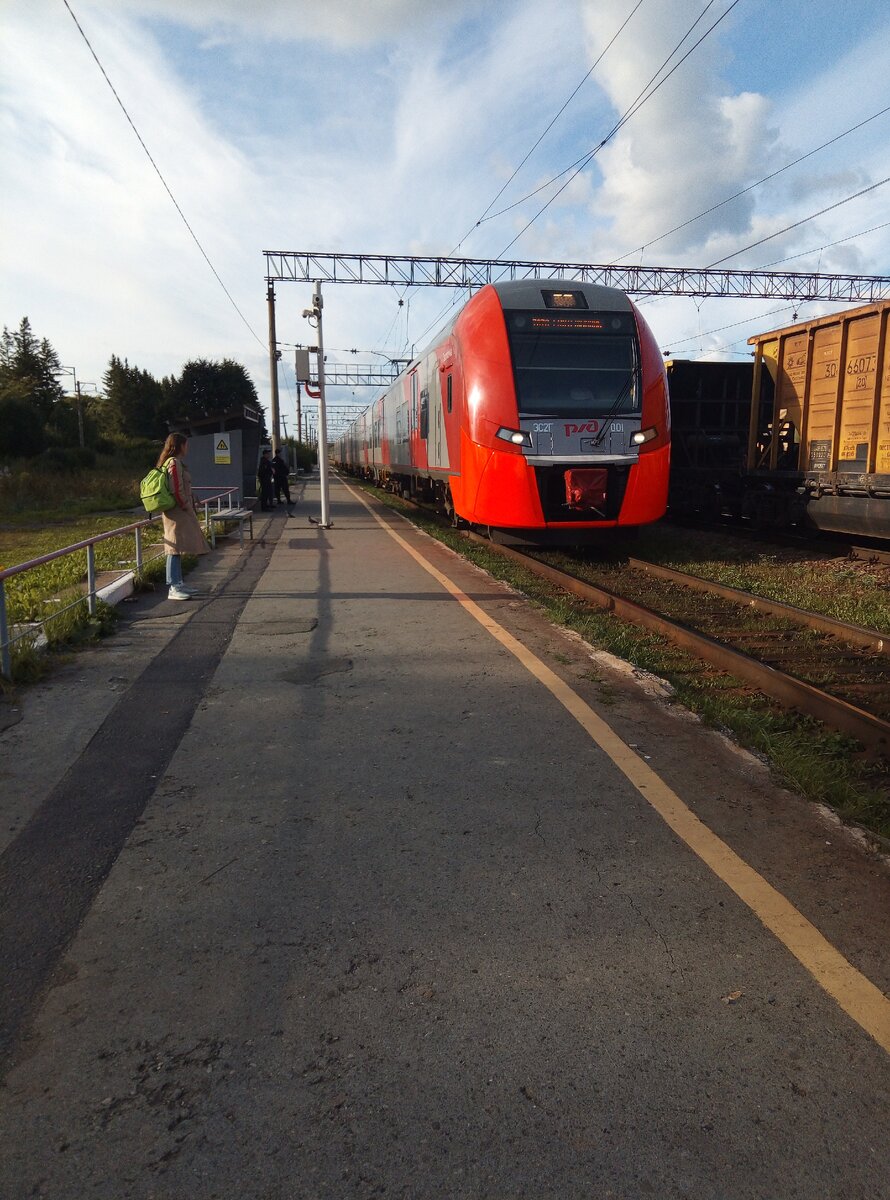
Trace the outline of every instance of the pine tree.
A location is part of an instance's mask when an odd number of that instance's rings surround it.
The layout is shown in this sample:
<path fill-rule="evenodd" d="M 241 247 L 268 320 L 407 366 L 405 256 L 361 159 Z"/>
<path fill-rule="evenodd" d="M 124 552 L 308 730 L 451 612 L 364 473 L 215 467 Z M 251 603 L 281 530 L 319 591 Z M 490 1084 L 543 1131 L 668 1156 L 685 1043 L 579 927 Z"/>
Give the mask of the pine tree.
<path fill-rule="evenodd" d="M 166 434 L 166 423 L 163 418 L 164 396 L 162 385 L 146 370 L 130 366 L 126 359 L 122 361 L 113 354 L 103 378 L 106 417 L 115 431 L 130 437 L 157 437 Z"/>
<path fill-rule="evenodd" d="M 234 360 L 225 359 L 220 362 L 203 359 L 197 359 L 186 363 L 179 378 L 170 380 L 169 391 L 173 418 L 196 418 L 237 408 L 245 404 L 259 408 L 256 388 L 245 368 Z"/>
<path fill-rule="evenodd" d="M 61 369 L 57 353 L 46 338 L 38 342 L 27 316 L 22 318 L 18 331 L 10 332 L 5 326 L 0 341 L 0 395 L 12 395 L 36 409 L 43 424 L 49 419 L 55 405 L 63 399 L 64 391 L 57 379 Z"/>

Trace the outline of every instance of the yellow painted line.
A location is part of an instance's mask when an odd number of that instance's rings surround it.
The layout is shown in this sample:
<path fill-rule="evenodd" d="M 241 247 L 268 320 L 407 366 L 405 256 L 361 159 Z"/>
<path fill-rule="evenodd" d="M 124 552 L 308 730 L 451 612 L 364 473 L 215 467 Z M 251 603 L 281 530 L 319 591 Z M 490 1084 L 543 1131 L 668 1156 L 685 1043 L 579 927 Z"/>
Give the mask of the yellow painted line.
<path fill-rule="evenodd" d="M 348 491 L 367 509 L 374 519 L 416 562 L 436 580 L 557 699 L 678 836 L 738 897 L 798 960 L 814 980 L 890 1055 L 890 999 L 850 963 L 794 906 L 702 822 L 679 797 L 556 673 L 477 605 L 458 586 L 380 518 L 364 497 L 344 483 Z"/>

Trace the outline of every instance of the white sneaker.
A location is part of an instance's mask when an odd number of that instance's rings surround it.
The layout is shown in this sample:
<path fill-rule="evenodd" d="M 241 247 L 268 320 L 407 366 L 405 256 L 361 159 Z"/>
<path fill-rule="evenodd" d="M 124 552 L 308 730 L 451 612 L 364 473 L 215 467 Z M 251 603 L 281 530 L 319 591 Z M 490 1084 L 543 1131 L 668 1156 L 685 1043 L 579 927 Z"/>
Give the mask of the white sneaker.
<path fill-rule="evenodd" d="M 177 586 L 171 586 L 168 592 L 168 599 L 178 601 L 188 601 L 192 599 L 192 594 Z"/>

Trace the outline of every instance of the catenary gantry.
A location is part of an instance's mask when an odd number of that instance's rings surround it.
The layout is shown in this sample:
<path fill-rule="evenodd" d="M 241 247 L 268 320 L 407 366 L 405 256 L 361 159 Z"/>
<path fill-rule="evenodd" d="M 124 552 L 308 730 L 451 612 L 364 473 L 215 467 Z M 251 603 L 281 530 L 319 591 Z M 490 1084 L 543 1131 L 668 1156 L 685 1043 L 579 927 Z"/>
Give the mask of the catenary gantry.
<path fill-rule="evenodd" d="M 819 300 L 855 303 L 870 303 L 890 298 L 890 277 L 878 275 L 854 275 L 705 268 L 665 267 L 464 258 L 356 254 L 302 251 L 295 252 L 265 251 L 267 283 L 280 281 L 476 288 L 495 281 L 555 277 L 619 288 L 634 295 L 670 295 L 704 297 L 748 297 L 786 299 L 794 301 Z"/>

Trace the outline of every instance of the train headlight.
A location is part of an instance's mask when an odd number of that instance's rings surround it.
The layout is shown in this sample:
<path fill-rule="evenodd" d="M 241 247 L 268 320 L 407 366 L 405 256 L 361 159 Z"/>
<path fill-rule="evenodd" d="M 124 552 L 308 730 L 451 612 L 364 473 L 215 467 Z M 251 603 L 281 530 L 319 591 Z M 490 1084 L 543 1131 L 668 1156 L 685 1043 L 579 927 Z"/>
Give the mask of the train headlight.
<path fill-rule="evenodd" d="M 631 441 L 634 445 L 642 445 L 658 436 L 658 432 L 655 427 L 651 427 L 645 430 L 638 430 L 632 434 Z"/>
<path fill-rule="evenodd" d="M 498 429 L 496 436 L 500 439 L 516 445 L 532 446 L 532 440 L 529 432 L 518 430 L 514 430 L 506 427 L 502 427 Z"/>

